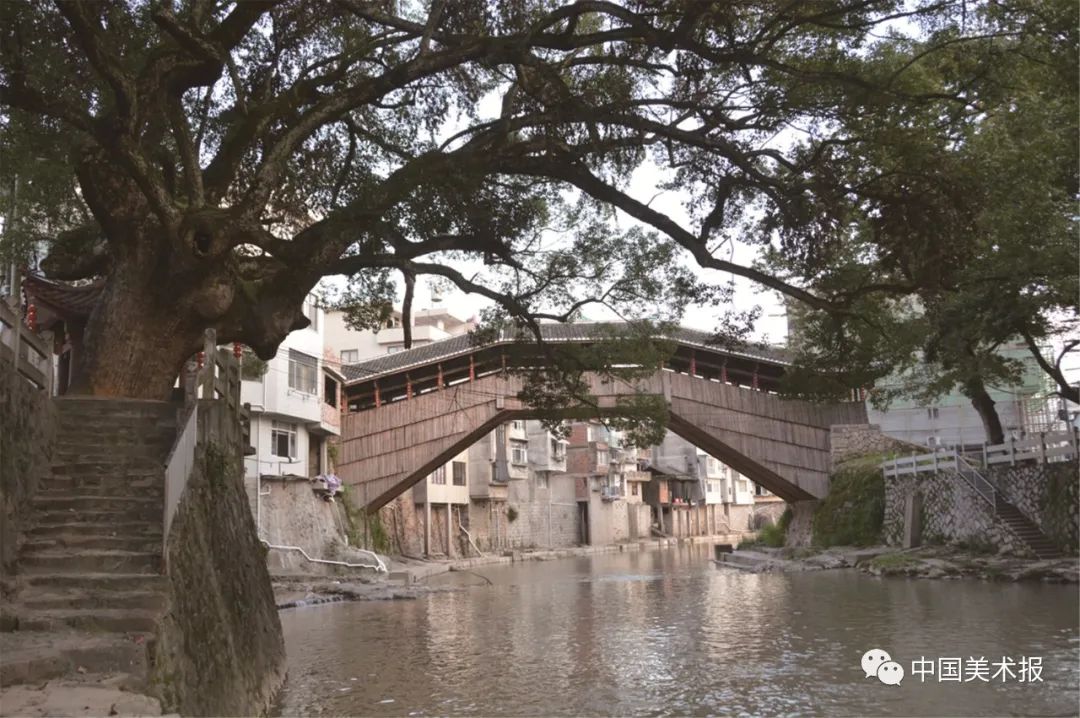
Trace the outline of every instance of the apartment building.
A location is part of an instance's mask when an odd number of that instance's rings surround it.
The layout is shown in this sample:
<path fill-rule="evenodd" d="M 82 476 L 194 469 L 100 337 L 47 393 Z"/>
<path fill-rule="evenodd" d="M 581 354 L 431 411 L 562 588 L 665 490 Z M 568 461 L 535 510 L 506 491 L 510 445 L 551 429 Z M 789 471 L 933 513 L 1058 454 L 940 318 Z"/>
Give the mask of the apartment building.
<path fill-rule="evenodd" d="M 326 348 L 324 340 L 324 314 L 312 296 L 304 304 L 304 311 L 311 323 L 307 328 L 292 332 L 285 338 L 274 357 L 265 363 L 249 359 L 242 372 L 241 401 L 250 405 L 251 417 L 250 443 L 255 452 L 244 459 L 245 477 L 253 506 L 258 504 L 255 498 L 261 476 L 282 476 L 313 477 L 331 469 L 330 440 L 340 434 L 343 376 L 339 373 L 337 356 Z"/>

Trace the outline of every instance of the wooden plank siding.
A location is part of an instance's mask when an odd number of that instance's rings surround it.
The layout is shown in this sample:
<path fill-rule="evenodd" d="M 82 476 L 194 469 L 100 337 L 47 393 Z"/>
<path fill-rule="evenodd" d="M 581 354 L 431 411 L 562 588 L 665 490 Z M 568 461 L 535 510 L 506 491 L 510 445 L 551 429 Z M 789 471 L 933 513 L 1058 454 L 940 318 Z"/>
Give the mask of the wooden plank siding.
<path fill-rule="evenodd" d="M 634 385 L 590 373 L 585 377 L 601 413 L 617 414 L 620 398 L 641 393 L 664 396 L 670 408 L 669 428 L 787 501 L 821 497 L 828 492 L 830 425 L 867 423 L 865 408 L 861 403 L 821 404 L 783 399 L 778 395 L 668 370 L 660 370 Z M 503 422 L 533 416 L 532 410 L 518 399 L 522 379 L 511 374 L 498 373 L 344 415 L 338 472 L 345 483 L 358 488 L 359 500 L 374 512 Z M 596 413 L 592 411 L 567 411 L 568 417 Z"/>

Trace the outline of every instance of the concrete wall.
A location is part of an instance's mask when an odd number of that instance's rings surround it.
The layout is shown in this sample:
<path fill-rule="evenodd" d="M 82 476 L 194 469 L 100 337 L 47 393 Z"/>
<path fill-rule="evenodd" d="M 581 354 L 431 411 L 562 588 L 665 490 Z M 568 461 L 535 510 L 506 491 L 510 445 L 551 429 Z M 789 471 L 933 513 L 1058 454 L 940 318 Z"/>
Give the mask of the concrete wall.
<path fill-rule="evenodd" d="M 517 518 L 506 525 L 507 547 L 516 549 L 537 547 L 554 548 L 574 546 L 580 542 L 580 523 L 573 478 L 562 474 L 550 475 L 546 489 L 534 474 L 530 479 L 509 482 L 507 504 L 518 512 Z"/>
<path fill-rule="evenodd" d="M 18 376 L 10 365 L 0 363 L 0 579 L 5 578 L 13 567 L 30 507 L 30 501 L 35 493 L 40 479 L 49 470 L 57 424 L 56 413 L 51 399 L 45 391 L 36 388 Z"/>
<path fill-rule="evenodd" d="M 333 503 L 325 501 L 313 492 L 309 481 L 297 480 L 262 480 L 261 537 L 271 544 L 282 546 L 298 546 L 314 558 L 359 563 L 372 563 L 370 558 L 354 551 L 347 543 L 348 521 L 341 498 Z M 370 575 L 370 571 L 360 568 L 339 567 L 309 562 L 300 553 L 274 549 L 269 551 L 266 562 L 272 574 L 361 575 Z M 253 499 L 254 481 L 248 480 L 248 495 Z"/>
<path fill-rule="evenodd" d="M 227 459 L 219 450 L 211 449 L 200 455 L 173 523 L 168 545 L 170 606 L 159 624 L 153 654 L 153 683 L 166 711 L 189 715 L 252 715 L 265 713 L 285 676 L 285 649 L 263 549 L 256 539 L 255 528 L 244 490 L 240 461 Z"/>

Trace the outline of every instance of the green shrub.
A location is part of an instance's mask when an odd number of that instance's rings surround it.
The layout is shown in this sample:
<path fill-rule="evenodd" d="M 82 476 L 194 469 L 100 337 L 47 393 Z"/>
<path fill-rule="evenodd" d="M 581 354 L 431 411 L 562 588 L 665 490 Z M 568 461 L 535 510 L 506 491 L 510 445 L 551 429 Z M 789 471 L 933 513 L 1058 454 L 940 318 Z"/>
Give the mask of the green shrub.
<path fill-rule="evenodd" d="M 786 537 L 786 528 L 778 524 L 768 524 L 759 531 L 759 537 L 761 542 L 766 546 L 776 548 L 784 546 Z"/>
<path fill-rule="evenodd" d="M 836 469 L 831 477 L 829 493 L 816 509 L 813 520 L 813 543 L 823 547 L 842 545 L 863 546 L 880 543 L 885 501 L 884 481 L 880 468 L 881 456 L 869 456 L 844 463 Z"/>
<path fill-rule="evenodd" d="M 779 519 L 778 524 L 781 529 L 786 533 L 790 525 L 793 518 L 793 513 L 790 507 L 786 507 Z"/>

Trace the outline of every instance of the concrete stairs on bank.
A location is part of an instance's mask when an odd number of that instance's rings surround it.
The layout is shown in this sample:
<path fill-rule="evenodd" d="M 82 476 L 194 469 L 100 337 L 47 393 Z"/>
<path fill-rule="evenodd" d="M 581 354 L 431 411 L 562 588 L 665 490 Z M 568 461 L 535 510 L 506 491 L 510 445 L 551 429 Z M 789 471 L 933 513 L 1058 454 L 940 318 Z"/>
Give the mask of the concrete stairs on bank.
<path fill-rule="evenodd" d="M 1004 524 L 1040 559 L 1048 559 L 1059 558 L 1063 556 L 1061 551 L 1040 529 L 1012 504 L 995 495 L 995 512 Z"/>
<path fill-rule="evenodd" d="M 163 402 L 60 397 L 57 402 L 59 424 L 51 473 L 41 481 L 33 501 L 33 515 L 18 557 L 14 601 L 5 607 L 0 634 L 0 688 L 64 677 L 87 683 L 116 683 L 118 674 L 125 688 L 137 690 L 145 684 L 148 672 L 148 652 L 158 620 L 167 605 L 166 578 L 161 574 L 164 497 L 164 460 L 176 436 L 176 405 Z"/>

